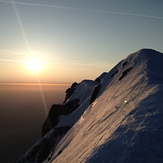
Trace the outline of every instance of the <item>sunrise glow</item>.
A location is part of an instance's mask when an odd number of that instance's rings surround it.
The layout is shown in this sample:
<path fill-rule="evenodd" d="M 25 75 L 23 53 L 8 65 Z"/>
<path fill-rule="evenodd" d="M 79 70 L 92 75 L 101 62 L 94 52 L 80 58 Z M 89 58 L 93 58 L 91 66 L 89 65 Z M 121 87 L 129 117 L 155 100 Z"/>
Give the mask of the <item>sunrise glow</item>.
<path fill-rule="evenodd" d="M 35 73 L 41 70 L 42 64 L 39 60 L 34 59 L 29 61 L 28 60 L 27 66 L 28 64 L 28 68 L 30 71 Z"/>

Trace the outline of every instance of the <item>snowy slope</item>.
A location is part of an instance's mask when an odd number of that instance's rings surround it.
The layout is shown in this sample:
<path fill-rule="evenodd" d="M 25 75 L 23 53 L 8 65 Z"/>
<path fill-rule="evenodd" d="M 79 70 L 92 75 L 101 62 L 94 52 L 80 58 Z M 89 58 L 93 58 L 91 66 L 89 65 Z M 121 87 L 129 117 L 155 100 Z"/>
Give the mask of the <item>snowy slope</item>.
<path fill-rule="evenodd" d="M 90 80 L 84 80 L 75 86 L 75 90 L 74 92 L 66 102 L 63 106 L 64 108 L 64 105 L 76 99 L 80 100 L 79 101 L 79 105 L 80 105 L 76 110 L 69 114 L 64 115 L 60 115 L 58 119 L 58 124 L 44 136 L 33 145 L 17 162 L 19 163 L 21 162 L 30 163 L 34 162 L 38 163 L 43 161 L 47 158 L 50 153 L 60 140 L 65 134 L 75 123 L 80 117 L 90 104 L 90 99 L 94 89 L 97 84 L 98 86 L 98 82 Z M 61 107 L 62 109 L 62 105 L 61 103 Z M 67 109 L 66 106 L 65 109 Z"/>
<path fill-rule="evenodd" d="M 103 162 L 107 163 L 109 162 L 113 163 L 150 162 L 163 162 L 163 103 L 162 99 L 163 95 L 163 54 L 149 49 L 143 49 L 130 55 L 125 59 L 117 64 L 114 68 L 101 79 L 101 88 L 97 97 L 98 97 L 86 110 L 77 122 L 62 139 L 46 162 L 63 163 L 72 162 L 70 163 L 87 162 L 96 163 Z"/>
<path fill-rule="evenodd" d="M 70 101 L 75 99 L 75 98 L 79 99 L 78 98 L 80 99 L 79 103 L 82 104 L 87 98 L 91 96 L 95 86 L 99 83 L 91 80 L 84 80 L 76 86 L 76 90 L 75 91 L 69 99 Z"/>

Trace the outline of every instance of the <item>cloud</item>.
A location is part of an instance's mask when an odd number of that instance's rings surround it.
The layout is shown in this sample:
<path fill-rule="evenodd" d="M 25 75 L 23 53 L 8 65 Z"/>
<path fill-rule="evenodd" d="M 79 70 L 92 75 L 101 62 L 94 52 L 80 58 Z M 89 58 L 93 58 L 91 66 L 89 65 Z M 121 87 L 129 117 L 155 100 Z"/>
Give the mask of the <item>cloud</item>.
<path fill-rule="evenodd" d="M 10 50 L 4 49 L 0 49 L 0 52 L 3 54 L 0 54 L 0 55 L 4 54 L 5 56 L 7 55 L 14 56 L 12 55 L 21 56 L 27 55 L 27 52 L 26 51 L 22 51 Z"/>
<path fill-rule="evenodd" d="M 27 62 L 23 60 L 19 60 L 9 59 L 0 59 L 0 61 L 7 62 L 17 62 L 22 63 Z"/>
<path fill-rule="evenodd" d="M 34 3 L 30 3 L 20 2 L 12 1 L 0 0 L 1 3 L 7 3 L 14 4 L 23 5 L 30 6 L 43 7 L 54 8 L 61 9 L 74 10 L 81 11 L 94 12 L 105 13 L 110 14 L 125 15 L 132 16 L 141 17 L 148 18 L 159 19 L 163 19 L 163 17 L 160 16 L 146 15 L 134 13 L 120 12 L 106 10 L 102 10 L 86 9 L 79 8 L 67 7 L 61 6 L 51 5 Z"/>

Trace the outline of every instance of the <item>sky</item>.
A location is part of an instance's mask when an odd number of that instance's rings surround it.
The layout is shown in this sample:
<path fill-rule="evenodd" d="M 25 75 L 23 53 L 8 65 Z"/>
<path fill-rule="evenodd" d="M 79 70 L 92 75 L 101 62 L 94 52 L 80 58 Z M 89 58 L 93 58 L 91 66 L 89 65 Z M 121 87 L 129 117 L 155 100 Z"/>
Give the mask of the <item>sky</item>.
<path fill-rule="evenodd" d="M 99 76 L 103 71 L 107 72 L 120 61 L 125 58 L 130 54 L 143 48 L 150 48 L 158 51 L 163 52 L 163 31 L 162 33 L 163 25 L 163 0 L 45 0 L 17 0 L 13 1 L 9 0 L 0 0 L 0 82 L 32 82 L 55 83 L 66 83 L 79 82 L 84 79 L 94 79 Z M 29 67 L 30 60 L 36 60 L 40 63 L 40 67 L 39 71 L 32 71 Z"/>

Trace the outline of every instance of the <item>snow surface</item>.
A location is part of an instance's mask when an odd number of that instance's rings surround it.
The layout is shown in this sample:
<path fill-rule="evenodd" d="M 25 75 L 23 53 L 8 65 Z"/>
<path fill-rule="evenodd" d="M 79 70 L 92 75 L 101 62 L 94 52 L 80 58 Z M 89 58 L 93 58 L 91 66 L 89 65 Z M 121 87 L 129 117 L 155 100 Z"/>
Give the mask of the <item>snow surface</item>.
<path fill-rule="evenodd" d="M 99 83 L 91 80 L 84 80 L 78 84 L 75 88 L 76 88 L 75 91 L 69 99 L 70 101 L 76 99 L 74 98 L 79 98 L 80 100 L 79 104 L 82 104 L 87 98 L 91 96 L 95 86 Z"/>
<path fill-rule="evenodd" d="M 57 146 L 55 150 L 51 155 L 51 159 L 44 162 L 65 163 L 69 162 L 74 163 L 82 162 L 99 163 L 132 163 L 136 162 L 142 163 L 146 162 L 151 163 L 163 162 L 163 103 L 162 99 L 163 95 L 163 72 L 162 74 L 163 66 L 163 54 L 149 49 L 143 49 L 130 55 L 124 60 L 120 62 L 108 73 L 104 76 L 101 82 L 101 89 L 97 98 L 94 103 L 91 104 L 77 122 L 62 139 Z"/>

